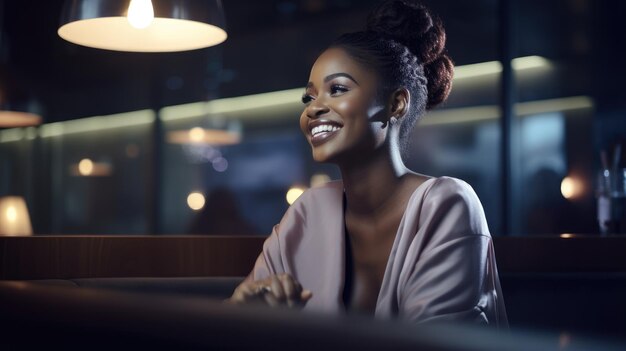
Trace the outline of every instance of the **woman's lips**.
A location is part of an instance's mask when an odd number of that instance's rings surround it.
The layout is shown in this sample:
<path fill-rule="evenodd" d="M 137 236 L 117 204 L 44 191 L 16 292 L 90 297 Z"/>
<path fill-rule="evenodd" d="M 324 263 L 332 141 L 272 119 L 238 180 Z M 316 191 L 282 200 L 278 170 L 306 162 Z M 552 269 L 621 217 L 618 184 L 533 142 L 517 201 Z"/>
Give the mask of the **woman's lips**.
<path fill-rule="evenodd" d="M 341 129 L 341 127 L 335 125 L 327 124 L 323 124 L 312 128 L 311 133 L 311 142 L 313 146 L 318 146 L 324 143 L 336 135 Z"/>

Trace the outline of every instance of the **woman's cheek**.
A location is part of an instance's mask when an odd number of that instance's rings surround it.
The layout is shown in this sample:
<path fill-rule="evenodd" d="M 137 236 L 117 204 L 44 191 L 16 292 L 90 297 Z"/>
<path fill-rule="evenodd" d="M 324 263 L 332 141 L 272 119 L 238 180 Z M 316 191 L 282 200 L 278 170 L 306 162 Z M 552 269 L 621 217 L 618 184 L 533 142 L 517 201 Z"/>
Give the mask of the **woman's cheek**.
<path fill-rule="evenodd" d="M 305 112 L 303 112 L 301 116 L 299 121 L 300 123 L 300 127 L 301 131 L 304 135 L 306 137 L 308 133 L 308 118 L 305 114 Z"/>

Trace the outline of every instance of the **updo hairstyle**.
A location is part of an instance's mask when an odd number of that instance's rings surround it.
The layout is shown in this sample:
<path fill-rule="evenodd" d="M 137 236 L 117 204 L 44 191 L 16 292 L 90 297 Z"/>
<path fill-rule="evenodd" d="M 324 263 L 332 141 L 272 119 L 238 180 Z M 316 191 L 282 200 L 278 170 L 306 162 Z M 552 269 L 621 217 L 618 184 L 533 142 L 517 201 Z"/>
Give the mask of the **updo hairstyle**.
<path fill-rule="evenodd" d="M 424 114 L 425 110 L 433 108 L 444 101 L 450 92 L 453 75 L 453 63 L 446 53 L 445 48 L 446 35 L 441 21 L 435 17 L 420 3 L 408 0 L 391 0 L 382 3 L 369 14 L 365 31 L 343 34 L 329 46 L 343 49 L 358 62 L 377 72 L 381 86 L 379 88 L 379 98 L 387 98 L 392 92 L 401 87 L 405 87 L 411 93 L 411 103 L 408 113 L 402 120 L 402 127 L 400 131 L 400 139 L 406 144 L 406 137 L 412 129 L 416 121 Z"/>

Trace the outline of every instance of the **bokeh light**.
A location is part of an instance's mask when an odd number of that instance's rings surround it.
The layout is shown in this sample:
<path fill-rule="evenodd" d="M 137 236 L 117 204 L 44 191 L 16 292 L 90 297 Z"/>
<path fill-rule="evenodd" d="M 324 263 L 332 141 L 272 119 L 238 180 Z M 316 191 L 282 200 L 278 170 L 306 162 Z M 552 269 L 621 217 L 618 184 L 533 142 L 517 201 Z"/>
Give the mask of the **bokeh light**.
<path fill-rule="evenodd" d="M 295 187 L 292 187 L 288 190 L 286 195 L 286 199 L 289 205 L 293 204 L 297 199 L 299 197 L 303 194 L 306 189 L 302 187 L 297 186 L 293 186 Z"/>
<path fill-rule="evenodd" d="M 80 174 L 84 176 L 88 176 L 92 174 L 94 169 L 94 165 L 92 161 L 90 159 L 86 158 L 80 161 L 78 165 L 78 169 Z"/>
<path fill-rule="evenodd" d="M 574 199 L 578 197 L 582 194 L 583 190 L 583 185 L 581 181 L 577 178 L 570 176 L 568 176 L 562 179 L 561 186 L 561 193 L 563 197 L 569 200 Z"/>
<path fill-rule="evenodd" d="M 201 210 L 204 206 L 206 201 L 205 202 L 205 198 L 203 194 L 198 192 L 193 192 L 188 195 L 187 199 L 187 203 L 190 208 L 195 211 Z"/>
<path fill-rule="evenodd" d="M 204 141 L 205 137 L 205 132 L 203 128 L 199 127 L 195 127 L 189 130 L 189 140 L 193 143 L 201 143 Z"/>

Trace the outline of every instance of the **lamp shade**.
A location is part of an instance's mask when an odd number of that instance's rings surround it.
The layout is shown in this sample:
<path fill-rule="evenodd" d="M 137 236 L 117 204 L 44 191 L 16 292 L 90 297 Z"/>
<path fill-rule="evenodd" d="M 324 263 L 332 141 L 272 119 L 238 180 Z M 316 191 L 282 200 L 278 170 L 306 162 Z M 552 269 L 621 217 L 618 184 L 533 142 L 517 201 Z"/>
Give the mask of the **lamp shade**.
<path fill-rule="evenodd" d="M 32 235 L 32 228 L 26 204 L 23 198 L 18 196 L 7 196 L 5 197 L 0 197 L 0 235 L 7 236 Z"/>
<path fill-rule="evenodd" d="M 57 32 L 61 38 L 80 45 L 107 50 L 139 52 L 172 52 L 198 49 L 216 45 L 226 40 L 225 21 L 221 0 L 66 0 L 61 17 L 61 25 Z"/>

